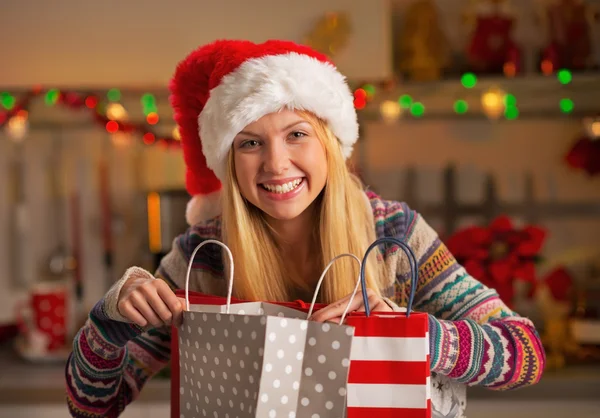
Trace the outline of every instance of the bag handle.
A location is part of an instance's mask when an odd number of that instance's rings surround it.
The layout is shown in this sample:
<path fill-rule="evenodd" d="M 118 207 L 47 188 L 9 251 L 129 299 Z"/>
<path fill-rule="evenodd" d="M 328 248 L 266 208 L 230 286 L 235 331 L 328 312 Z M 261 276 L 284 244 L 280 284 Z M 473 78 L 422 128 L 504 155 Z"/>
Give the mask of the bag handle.
<path fill-rule="evenodd" d="M 230 263 L 230 276 L 228 286 L 228 291 L 226 305 L 226 313 L 229 314 L 230 310 L 231 301 L 233 290 L 234 268 L 233 256 L 229 248 L 223 243 L 217 240 L 208 239 L 196 246 L 191 256 L 189 261 L 186 275 L 185 286 L 185 295 L 186 309 L 188 312 L 190 308 L 189 303 L 189 281 L 191 273 L 194 258 L 196 254 L 204 245 L 209 244 L 216 244 L 220 246 L 225 249 L 228 255 Z"/>
<path fill-rule="evenodd" d="M 351 257 L 356 260 L 359 266 L 359 272 L 361 267 L 361 262 L 359 258 L 353 254 L 348 253 L 344 253 L 333 258 L 326 267 L 321 275 L 316 287 L 307 317 L 308 319 L 312 315 L 318 294 L 321 286 L 326 274 L 333 264 L 339 259 L 346 256 Z M 342 325 L 343 322 L 349 310 L 351 304 L 358 290 L 361 283 L 361 278 L 360 273 L 353 292 L 348 304 L 341 317 L 339 324 Z"/>
<path fill-rule="evenodd" d="M 398 245 L 404 252 L 408 258 L 410 266 L 410 272 L 411 286 L 407 308 L 406 316 L 409 317 L 411 312 L 416 288 L 418 281 L 418 266 L 415 255 L 408 245 L 404 242 L 392 237 L 384 237 L 377 240 L 370 245 L 366 251 L 362 262 L 360 274 L 360 280 L 362 284 L 362 292 L 365 309 L 365 313 L 368 318 L 370 315 L 370 309 L 368 301 L 365 272 L 367 257 L 372 250 L 382 243 L 392 243 Z"/>

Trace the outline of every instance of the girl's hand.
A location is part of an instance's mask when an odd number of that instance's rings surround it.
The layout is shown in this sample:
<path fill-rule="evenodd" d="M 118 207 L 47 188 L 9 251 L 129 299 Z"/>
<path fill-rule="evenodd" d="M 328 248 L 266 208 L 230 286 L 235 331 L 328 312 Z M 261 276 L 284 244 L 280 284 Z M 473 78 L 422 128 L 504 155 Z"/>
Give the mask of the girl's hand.
<path fill-rule="evenodd" d="M 166 325 L 181 325 L 182 312 L 185 307 L 185 303 L 184 299 L 178 298 L 175 294 L 163 280 L 157 279 L 151 279 L 144 277 L 131 277 L 126 282 L 121 289 L 117 305 L 119 313 L 127 319 L 141 327 L 145 327 L 149 324 L 155 327 L 160 327 Z"/>
<path fill-rule="evenodd" d="M 327 321 L 339 323 L 340 319 L 348 304 L 352 295 L 349 295 L 343 298 L 314 313 L 309 319 L 318 322 L 323 322 Z M 393 312 L 392 308 L 379 296 L 372 289 L 367 289 L 368 302 L 371 311 L 378 311 Z M 362 294 L 359 290 L 355 296 L 347 312 L 361 312 L 366 310 L 363 302 Z"/>

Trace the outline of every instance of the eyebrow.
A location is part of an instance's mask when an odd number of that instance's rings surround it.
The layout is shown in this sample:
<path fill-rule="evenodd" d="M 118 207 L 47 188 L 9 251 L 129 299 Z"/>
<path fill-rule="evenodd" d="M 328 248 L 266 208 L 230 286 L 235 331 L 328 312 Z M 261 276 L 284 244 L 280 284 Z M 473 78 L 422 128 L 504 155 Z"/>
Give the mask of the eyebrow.
<path fill-rule="evenodd" d="M 299 120 L 288 125 L 282 129 L 284 131 L 296 126 L 300 124 L 306 123 L 309 124 L 309 122 L 305 120 Z M 242 134 L 257 137 L 261 135 L 259 135 L 249 131 L 240 131 L 237 135 Z"/>

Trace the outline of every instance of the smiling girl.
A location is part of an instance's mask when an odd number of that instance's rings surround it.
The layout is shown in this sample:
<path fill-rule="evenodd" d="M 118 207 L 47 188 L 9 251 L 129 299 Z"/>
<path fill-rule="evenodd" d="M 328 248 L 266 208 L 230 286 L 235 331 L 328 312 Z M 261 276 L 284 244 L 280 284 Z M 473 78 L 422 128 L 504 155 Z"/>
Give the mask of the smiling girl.
<path fill-rule="evenodd" d="M 308 48 L 290 42 L 274 41 L 259 44 L 243 41 L 220 41 L 198 48 L 179 64 L 171 85 L 173 107 L 182 138 L 183 154 L 187 166 L 186 185 L 192 196 L 186 215 L 191 228 L 174 240 L 172 251 L 162 260 L 156 274 L 132 266 L 91 311 L 87 323 L 77 334 L 66 370 L 69 409 L 75 417 L 114 417 L 138 396 L 145 382 L 166 365 L 170 357 L 170 324 L 180 322 L 183 305 L 173 291 L 183 286 L 188 263 L 192 262 L 191 290 L 222 296 L 226 291 L 226 269 L 220 248 L 211 244 L 202 247 L 193 261 L 189 257 L 198 244 L 208 239 L 222 240 L 231 250 L 235 263 L 234 296 L 241 299 L 275 301 L 310 300 L 317 280 L 328 262 L 344 252 L 361 256 L 372 242 L 381 237 L 395 237 L 408 243 L 419 261 L 419 278 L 415 299 L 415 309 L 429 313 L 431 371 L 446 383 L 437 386 L 441 393 L 433 405 L 434 416 L 461 417 L 464 411 L 464 383 L 503 390 L 534 384 L 540 379 L 546 358 L 533 323 L 507 308 L 493 289 L 486 288 L 460 266 L 424 219 L 404 203 L 387 201 L 367 191 L 345 165 L 359 134 L 352 94 L 343 76 L 325 57 Z M 407 301 L 409 264 L 397 246 L 372 252 L 367 262 L 368 303 L 372 311 L 395 311 Z M 314 321 L 331 321 L 341 316 L 359 271 L 351 261 L 339 260 L 324 283 L 319 302 L 329 305 L 311 316 Z M 354 298 L 350 310 L 364 310 L 362 298 Z"/>

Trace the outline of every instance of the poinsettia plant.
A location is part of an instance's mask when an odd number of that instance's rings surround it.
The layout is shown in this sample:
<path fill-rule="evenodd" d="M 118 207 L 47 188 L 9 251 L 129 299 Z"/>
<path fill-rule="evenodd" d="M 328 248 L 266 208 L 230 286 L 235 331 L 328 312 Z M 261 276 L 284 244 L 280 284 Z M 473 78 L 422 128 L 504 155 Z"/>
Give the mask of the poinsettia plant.
<path fill-rule="evenodd" d="M 529 225 L 522 228 L 516 228 L 508 216 L 499 216 L 491 222 L 489 226 L 470 226 L 457 231 L 446 241 L 448 247 L 459 263 L 463 265 L 468 273 L 487 286 L 495 289 L 506 304 L 512 304 L 515 294 L 515 281 L 521 281 L 528 284 L 532 296 L 536 283 L 536 272 L 535 265 L 540 259 L 540 253 L 547 235 L 544 229 L 535 225 Z"/>
<path fill-rule="evenodd" d="M 583 133 L 576 137 L 572 145 L 569 149 L 564 157 L 566 163 L 572 168 L 585 171 L 588 175 L 593 176 L 600 174 L 600 114 L 596 114 L 583 119 Z"/>
<path fill-rule="evenodd" d="M 585 171 L 588 175 L 593 176 L 600 174 L 600 139 L 592 138 L 586 136 L 582 136 L 576 140 L 565 156 L 565 160 L 568 165 L 573 168 Z"/>

